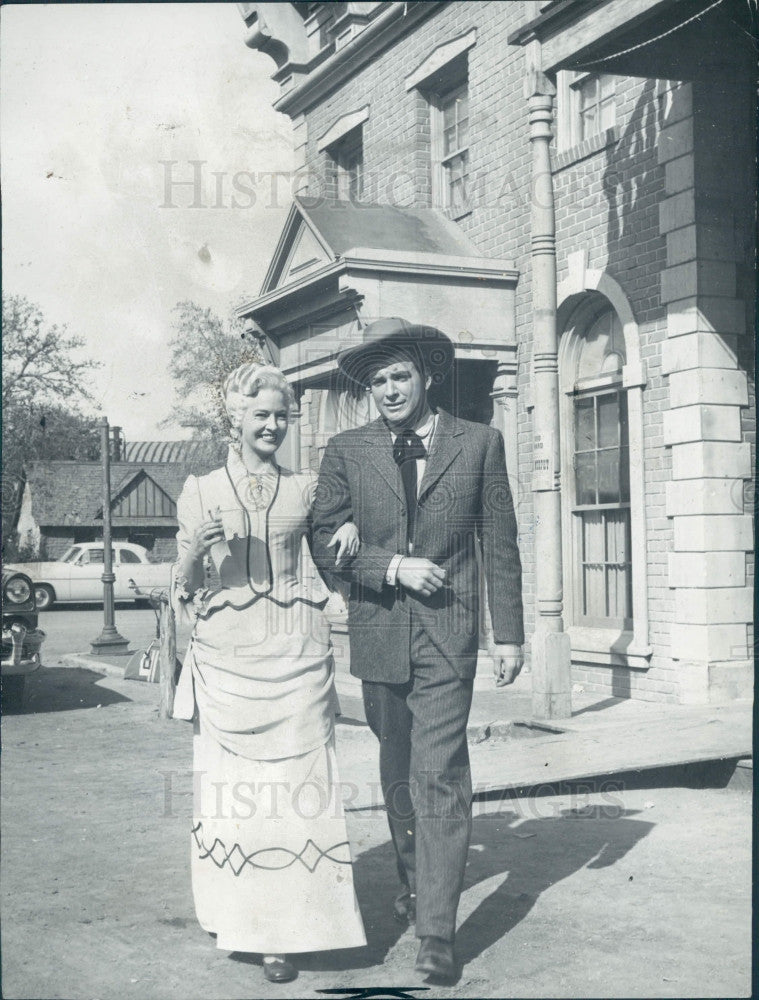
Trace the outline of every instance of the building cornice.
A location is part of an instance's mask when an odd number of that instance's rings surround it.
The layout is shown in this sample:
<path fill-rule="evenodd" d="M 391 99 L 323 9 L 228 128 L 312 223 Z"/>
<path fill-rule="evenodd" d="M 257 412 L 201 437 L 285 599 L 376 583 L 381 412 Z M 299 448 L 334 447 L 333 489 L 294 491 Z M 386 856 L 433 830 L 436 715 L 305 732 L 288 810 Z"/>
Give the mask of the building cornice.
<path fill-rule="evenodd" d="M 516 285 L 519 275 L 512 261 L 499 259 L 446 255 L 433 253 L 393 251 L 392 258 L 387 257 L 387 251 L 356 247 L 346 251 L 342 256 L 348 271 L 374 271 L 390 274 L 417 275 L 421 277 L 444 277 L 454 280 L 487 281 L 492 284 Z"/>
<path fill-rule="evenodd" d="M 520 275 L 510 260 L 393 251 L 390 259 L 386 252 L 368 248 L 352 248 L 337 259 L 309 272 L 300 279 L 266 293 L 238 307 L 236 314 L 241 318 L 254 317 L 332 278 L 359 272 L 370 272 L 437 279 L 444 278 L 456 282 L 487 282 L 491 285 L 516 286 Z"/>
<path fill-rule="evenodd" d="M 384 11 L 371 20 L 355 38 L 339 49 L 276 102 L 274 109 L 292 118 L 302 113 L 348 79 L 400 37 L 447 4 L 451 0 L 420 0 L 414 3 L 394 2 Z"/>
<path fill-rule="evenodd" d="M 507 38 L 508 44 L 522 46 L 532 41 L 541 40 L 547 35 L 554 33 L 606 2 L 606 0 L 563 0 L 510 34 Z"/>

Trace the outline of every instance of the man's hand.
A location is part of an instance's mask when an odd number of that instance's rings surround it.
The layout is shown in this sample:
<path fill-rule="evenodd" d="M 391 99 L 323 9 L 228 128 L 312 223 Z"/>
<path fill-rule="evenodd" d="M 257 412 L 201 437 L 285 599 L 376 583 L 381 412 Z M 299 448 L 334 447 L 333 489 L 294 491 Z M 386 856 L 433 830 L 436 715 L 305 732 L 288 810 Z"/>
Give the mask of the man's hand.
<path fill-rule="evenodd" d="M 426 558 L 404 557 L 399 566 L 397 573 L 397 581 L 407 589 L 429 597 L 444 585 L 445 577 L 445 570 Z"/>
<path fill-rule="evenodd" d="M 494 673 L 496 686 L 505 686 L 513 683 L 523 667 L 524 659 L 522 648 L 516 645 L 499 645 L 492 652 Z"/>

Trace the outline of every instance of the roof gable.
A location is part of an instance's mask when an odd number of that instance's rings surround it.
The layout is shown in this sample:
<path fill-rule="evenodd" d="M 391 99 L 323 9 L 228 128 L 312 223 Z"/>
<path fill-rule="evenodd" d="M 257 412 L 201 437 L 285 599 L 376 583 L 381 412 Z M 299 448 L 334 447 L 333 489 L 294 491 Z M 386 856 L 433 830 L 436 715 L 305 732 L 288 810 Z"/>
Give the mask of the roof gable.
<path fill-rule="evenodd" d="M 176 503 L 146 471 L 142 469 L 135 475 L 128 475 L 112 497 L 111 508 L 114 518 L 124 517 L 129 518 L 136 517 L 156 519 L 176 517 Z M 102 518 L 102 504 L 96 516 Z"/>
<path fill-rule="evenodd" d="M 327 242 L 312 222 L 301 202 L 296 197 L 291 207 L 261 289 L 261 295 L 294 281 L 300 276 L 334 260 L 335 256 Z"/>
<path fill-rule="evenodd" d="M 101 464 L 97 462 L 51 460 L 31 463 L 25 472 L 31 498 L 33 519 L 40 527 L 69 526 L 89 527 L 102 525 L 103 492 Z M 204 475 L 223 463 L 208 456 L 203 460 L 197 459 L 185 462 L 111 462 L 112 504 L 126 504 L 118 511 L 112 506 L 114 515 L 128 519 L 137 516 L 144 522 L 146 517 L 155 516 L 157 523 L 164 523 L 167 517 L 175 518 L 176 501 L 189 475 Z M 152 492 L 151 502 L 156 515 L 134 515 L 129 514 L 130 504 L 147 503 Z M 167 501 L 173 508 L 171 514 L 159 513 L 167 509 Z"/>
<path fill-rule="evenodd" d="M 332 263 L 356 248 L 368 248 L 379 251 L 422 253 L 462 257 L 480 257 L 480 252 L 457 225 L 440 212 L 430 208 L 400 208 L 390 205 L 337 201 L 321 202 L 307 208 L 299 198 L 295 196 L 259 296 L 264 296 L 286 286 L 295 285 L 299 279 Z"/>

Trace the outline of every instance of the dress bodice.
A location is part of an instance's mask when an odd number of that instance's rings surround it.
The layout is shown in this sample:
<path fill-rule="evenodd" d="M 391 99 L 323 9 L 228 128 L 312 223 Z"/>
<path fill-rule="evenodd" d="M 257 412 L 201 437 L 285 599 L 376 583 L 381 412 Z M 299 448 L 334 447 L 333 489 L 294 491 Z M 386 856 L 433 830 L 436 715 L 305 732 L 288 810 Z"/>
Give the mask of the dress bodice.
<path fill-rule="evenodd" d="M 206 615 L 223 606 L 242 607 L 265 595 L 280 604 L 303 600 L 320 604 L 327 600 L 328 592 L 317 573 L 306 544 L 316 479 L 312 472 L 298 473 L 280 467 L 275 483 L 270 483 L 265 505 L 256 502 L 249 475 L 239 457 L 231 450 L 226 466 L 202 477 L 189 477 L 176 506 L 180 529 L 177 537 L 180 558 L 198 524 L 217 512 L 221 518 L 226 539 L 210 548 L 210 560 L 214 571 L 204 592 L 195 601 L 199 615 Z"/>
<path fill-rule="evenodd" d="M 232 450 L 225 466 L 202 477 L 189 477 L 177 503 L 179 560 L 174 575 L 173 603 L 179 617 L 194 619 L 192 637 L 175 698 L 175 717 L 192 718 L 196 708 L 213 738 L 231 752 L 254 759 L 275 759 L 306 752 L 325 743 L 331 733 L 335 709 L 329 624 L 322 610 L 329 596 L 304 542 L 309 530 L 315 475 L 279 469 L 275 490 L 269 492 L 270 502 L 258 508 L 250 478 L 239 457 Z M 191 595 L 178 569 L 197 527 L 218 511 L 226 539 L 212 547 L 209 558 L 215 569 L 202 589 Z"/>

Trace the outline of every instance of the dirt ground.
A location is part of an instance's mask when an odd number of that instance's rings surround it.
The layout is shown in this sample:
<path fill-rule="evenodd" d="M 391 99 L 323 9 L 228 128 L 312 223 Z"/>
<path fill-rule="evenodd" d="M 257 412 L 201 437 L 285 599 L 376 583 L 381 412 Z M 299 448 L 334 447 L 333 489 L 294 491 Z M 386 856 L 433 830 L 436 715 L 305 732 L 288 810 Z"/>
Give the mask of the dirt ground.
<path fill-rule="evenodd" d="M 281 987 L 264 983 L 258 957 L 220 951 L 195 922 L 189 877 L 190 729 L 186 723 L 157 720 L 157 687 L 103 677 L 90 671 L 51 667 L 32 677 L 26 711 L 4 716 L 2 726 L 2 985 L 4 998 L 182 1000 L 193 998 L 319 997 L 318 989 L 427 986 L 417 997 L 737 997 L 750 995 L 751 861 L 751 795 L 739 789 L 656 788 L 477 803 L 466 884 L 461 903 L 457 949 L 464 964 L 461 980 L 451 987 L 428 986 L 412 970 L 417 943 L 410 931 L 401 931 L 389 916 L 396 885 L 384 814 L 378 809 L 349 813 L 356 885 L 369 940 L 367 948 L 298 957 L 299 980 Z M 338 747 L 343 779 L 350 779 L 352 759 L 371 750 L 357 726 L 338 725 Z"/>

